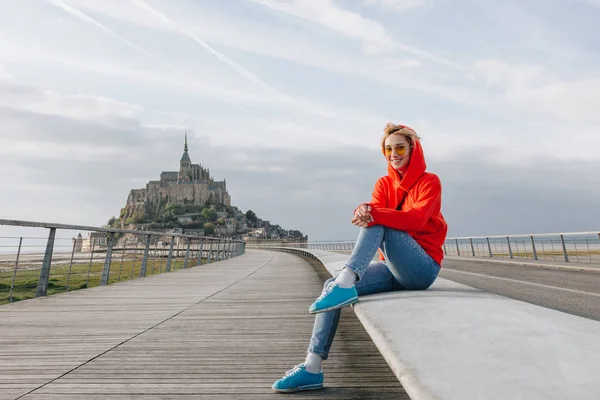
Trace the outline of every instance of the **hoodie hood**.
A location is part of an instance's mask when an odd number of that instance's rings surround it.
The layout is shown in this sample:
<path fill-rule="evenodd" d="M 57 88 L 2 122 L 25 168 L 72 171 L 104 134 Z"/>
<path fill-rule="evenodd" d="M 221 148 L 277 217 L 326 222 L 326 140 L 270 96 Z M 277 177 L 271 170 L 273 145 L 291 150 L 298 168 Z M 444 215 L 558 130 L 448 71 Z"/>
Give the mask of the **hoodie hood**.
<path fill-rule="evenodd" d="M 426 170 L 426 164 L 422 147 L 418 139 L 414 139 L 408 166 L 403 178 L 395 168 L 391 166 L 383 150 L 382 151 L 388 165 L 388 174 L 393 180 L 397 187 L 406 192 L 416 183 Z"/>

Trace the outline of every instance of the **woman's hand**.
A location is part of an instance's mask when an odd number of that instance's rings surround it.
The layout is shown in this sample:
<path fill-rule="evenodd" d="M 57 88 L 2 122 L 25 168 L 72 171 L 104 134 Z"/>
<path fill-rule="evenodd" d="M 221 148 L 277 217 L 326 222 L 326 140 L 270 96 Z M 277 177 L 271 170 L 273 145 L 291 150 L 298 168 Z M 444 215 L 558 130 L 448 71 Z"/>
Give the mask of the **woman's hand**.
<path fill-rule="evenodd" d="M 361 227 L 367 227 L 369 223 L 373 222 L 373 218 L 371 214 L 371 207 L 367 204 L 361 204 L 356 210 L 351 222 L 355 225 Z"/>
<path fill-rule="evenodd" d="M 356 216 L 354 216 L 351 221 L 353 225 L 354 225 L 365 228 L 368 227 L 368 222 L 364 222 Z"/>

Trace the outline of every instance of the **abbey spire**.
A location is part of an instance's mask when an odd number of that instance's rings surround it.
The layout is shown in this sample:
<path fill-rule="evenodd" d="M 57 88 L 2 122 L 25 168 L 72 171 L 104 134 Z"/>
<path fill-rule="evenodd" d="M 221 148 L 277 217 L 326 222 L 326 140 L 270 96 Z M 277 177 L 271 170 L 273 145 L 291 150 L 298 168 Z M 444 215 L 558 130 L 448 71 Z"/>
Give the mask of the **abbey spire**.
<path fill-rule="evenodd" d="M 184 152 L 180 160 L 181 168 L 189 168 L 191 165 L 191 160 L 188 153 L 188 152 L 187 131 L 185 134 L 184 148 Z M 188 164 L 183 164 L 186 163 Z"/>

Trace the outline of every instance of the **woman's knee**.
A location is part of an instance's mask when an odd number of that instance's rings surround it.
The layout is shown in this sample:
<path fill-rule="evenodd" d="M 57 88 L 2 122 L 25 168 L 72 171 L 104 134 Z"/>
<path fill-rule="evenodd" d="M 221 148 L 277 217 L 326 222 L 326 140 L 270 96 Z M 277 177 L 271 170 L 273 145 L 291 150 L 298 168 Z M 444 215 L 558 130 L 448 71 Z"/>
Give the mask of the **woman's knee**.
<path fill-rule="evenodd" d="M 360 229 L 362 229 L 371 231 L 384 230 L 387 228 L 382 225 L 373 225 L 369 227 L 364 227 Z"/>
<path fill-rule="evenodd" d="M 384 230 L 384 234 L 386 238 L 388 237 L 392 237 L 392 235 L 395 235 L 396 237 L 400 236 L 409 237 L 411 236 L 405 231 L 399 230 L 389 227 L 382 227 Z"/>

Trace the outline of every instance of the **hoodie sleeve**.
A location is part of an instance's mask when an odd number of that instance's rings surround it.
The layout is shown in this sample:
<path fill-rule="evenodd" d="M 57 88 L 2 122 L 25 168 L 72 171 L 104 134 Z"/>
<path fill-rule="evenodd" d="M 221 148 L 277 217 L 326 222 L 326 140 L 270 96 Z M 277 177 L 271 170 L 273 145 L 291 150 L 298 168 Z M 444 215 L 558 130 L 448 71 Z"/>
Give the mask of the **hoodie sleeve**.
<path fill-rule="evenodd" d="M 376 183 L 372 195 L 371 202 L 363 203 L 361 205 L 363 204 L 371 206 L 373 210 L 373 208 L 383 208 L 387 206 L 387 199 L 386 195 L 385 186 L 380 177 Z M 360 205 L 355 208 L 354 213 L 356 213 L 356 211 Z"/>
<path fill-rule="evenodd" d="M 379 179 L 376 183 L 372 195 L 371 203 L 368 204 L 374 209 L 377 208 L 383 208 L 387 207 L 387 198 L 386 187 L 383 181 L 383 179 Z"/>
<path fill-rule="evenodd" d="M 374 220 L 369 226 L 378 225 L 382 225 L 399 230 L 415 232 L 422 229 L 433 214 L 441 206 L 441 181 L 436 177 L 422 184 L 418 191 L 413 207 L 406 211 L 374 206 L 371 212 Z"/>

